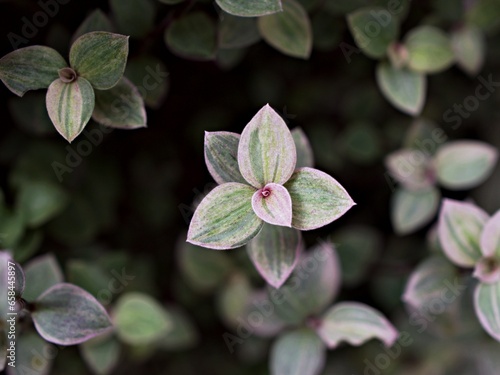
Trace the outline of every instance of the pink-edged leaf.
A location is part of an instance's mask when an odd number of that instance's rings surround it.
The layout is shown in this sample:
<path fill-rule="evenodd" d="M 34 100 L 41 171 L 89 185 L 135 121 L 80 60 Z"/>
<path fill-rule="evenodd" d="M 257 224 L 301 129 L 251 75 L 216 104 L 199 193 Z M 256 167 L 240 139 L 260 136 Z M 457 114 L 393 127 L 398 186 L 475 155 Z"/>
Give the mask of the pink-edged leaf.
<path fill-rule="evenodd" d="M 246 328 L 251 329 L 255 335 L 265 338 L 273 338 L 286 327 L 286 324 L 278 317 L 274 308 L 274 305 L 270 299 L 266 290 L 265 289 L 262 289 L 251 292 L 250 294 L 245 308 L 244 315 L 248 317 L 252 315 L 258 314 L 263 317 L 262 324 L 252 325 L 249 321 Z"/>
<path fill-rule="evenodd" d="M 257 188 L 261 188 L 269 183 L 284 184 L 290 177 L 295 169 L 297 157 L 296 150 L 293 138 L 284 120 L 267 104 L 257 113 L 244 129 L 241 135 L 238 150 L 238 161 L 240 172 L 248 183 Z"/>
<path fill-rule="evenodd" d="M 402 185 L 409 190 L 417 190 L 426 189 L 432 187 L 435 181 L 434 175 L 431 168 L 431 158 L 421 151 L 414 149 L 401 149 L 390 154 L 386 157 L 385 162 L 386 167 L 393 178 L 394 178 Z"/>
<path fill-rule="evenodd" d="M 292 226 L 297 229 L 302 230 L 310 230 L 318 228 L 328 224 L 342 216 L 346 212 L 355 204 L 345 189 L 333 178 L 327 174 L 316 169 L 306 167 L 297 169 L 288 182 L 284 185 L 290 194 L 292 201 Z"/>
<path fill-rule="evenodd" d="M 221 132 L 205 132 L 205 141 L 204 148 L 205 160 L 208 170 L 213 178 L 219 185 L 227 182 L 232 182 L 247 183 L 239 171 L 238 161 L 237 158 L 240 135 L 235 133 L 227 132 Z"/>
<path fill-rule="evenodd" d="M 489 284 L 481 283 L 477 285 L 474 295 L 474 303 L 476 314 L 481 324 L 488 334 L 496 340 L 500 342 L 500 281 L 493 284 Z"/>
<path fill-rule="evenodd" d="M 247 248 L 248 255 L 263 278 L 271 285 L 276 288 L 280 288 L 290 275 L 295 267 L 297 263 L 302 245 L 301 233 L 295 229 L 272 225 L 265 223 L 262 229 L 256 237 L 248 243 Z"/>
<path fill-rule="evenodd" d="M 286 188 L 281 185 L 273 183 L 269 183 L 262 188 L 255 192 L 252 198 L 252 207 L 256 215 L 261 219 L 270 224 L 281 226 L 291 227 L 292 219 L 292 200 Z"/>
<path fill-rule="evenodd" d="M 89 293 L 73 284 L 63 283 L 55 285 L 42 294 L 35 302 L 36 309 L 32 314 L 33 321 L 38 332 L 44 339 L 50 342 L 61 345 L 73 345 L 81 343 L 110 330 L 112 326 L 110 318 L 102 305 Z"/>
<path fill-rule="evenodd" d="M 470 203 L 462 202 L 444 198 L 439 216 L 438 229 L 438 234 L 441 245 L 446 256 L 455 264 L 464 267 L 473 267 L 481 256 L 481 252 L 479 243 L 481 233 L 485 224 L 488 219 L 488 214 L 478 207 Z"/>
<path fill-rule="evenodd" d="M 334 348 L 338 346 L 340 342 L 345 341 L 352 345 L 358 346 L 371 339 L 376 338 L 382 341 L 386 347 L 392 346 L 395 342 L 399 335 L 396 329 L 380 312 L 365 304 L 354 302 L 343 302 L 335 305 L 326 312 L 323 316 L 320 324 L 316 331 L 329 348 Z"/>
<path fill-rule="evenodd" d="M 485 225 L 483 231 L 481 235 L 480 241 L 482 254 L 486 257 L 494 257 L 500 260 L 500 211 L 499 211 L 491 217 Z"/>
<path fill-rule="evenodd" d="M 236 248 L 244 245 L 254 238 L 261 229 L 264 221 L 257 217 L 252 208 L 252 197 L 256 190 L 250 186 L 238 183 L 226 183 L 218 186 L 207 195 L 198 206 L 191 221 L 187 237 L 187 241 L 196 245 L 219 250 Z"/>

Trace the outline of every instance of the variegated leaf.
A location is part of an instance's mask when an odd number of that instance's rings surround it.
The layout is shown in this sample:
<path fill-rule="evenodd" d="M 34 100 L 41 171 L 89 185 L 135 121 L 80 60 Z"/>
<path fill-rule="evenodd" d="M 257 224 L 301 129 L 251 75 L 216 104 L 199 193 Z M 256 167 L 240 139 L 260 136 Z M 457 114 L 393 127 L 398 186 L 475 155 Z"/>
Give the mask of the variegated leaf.
<path fill-rule="evenodd" d="M 441 246 L 447 257 L 455 264 L 464 267 L 472 267 L 481 258 L 480 241 L 480 236 L 488 217 L 487 213 L 473 204 L 444 198 L 439 216 L 438 229 L 438 233 Z"/>
<path fill-rule="evenodd" d="M 269 284 L 275 288 L 280 288 L 290 275 L 295 267 L 299 258 L 300 251 L 302 247 L 301 233 L 295 229 L 272 225 L 265 223 L 262 229 L 256 237 L 247 244 L 247 251 L 249 256 L 258 271 L 265 280 Z"/>
<path fill-rule="evenodd" d="M 392 324 L 378 311 L 364 304 L 355 302 L 343 302 L 335 305 L 326 312 L 323 316 L 320 324 L 316 331 L 329 348 L 335 348 L 343 341 L 347 342 L 352 345 L 358 346 L 371 339 L 376 338 L 382 341 L 386 347 L 392 346 L 398 337 L 398 332 Z"/>
<path fill-rule="evenodd" d="M 458 66 L 467 73 L 472 76 L 474 76 L 478 74 L 483 65 L 487 51 L 485 37 L 480 29 L 472 25 L 465 25 L 460 28 L 452 32 L 451 39 L 451 43 Z"/>
<path fill-rule="evenodd" d="M 292 226 L 300 230 L 310 230 L 318 228 L 328 224 L 342 216 L 346 212 L 355 204 L 345 189 L 334 179 L 325 173 L 315 169 L 306 167 L 298 169 L 284 186 L 290 194 L 292 201 Z"/>
<path fill-rule="evenodd" d="M 410 190 L 416 190 L 427 189 L 432 186 L 433 186 L 435 179 L 432 169 L 431 158 L 420 150 L 412 149 L 407 148 L 396 151 L 388 155 L 385 160 L 385 165 L 392 177 L 396 179 L 401 185 Z"/>
<path fill-rule="evenodd" d="M 222 9 L 228 13 L 236 16 L 245 17 L 258 17 L 282 11 L 281 0 L 262 0 L 249 2 L 248 0 L 216 0 L 216 2 Z"/>
<path fill-rule="evenodd" d="M 71 143 L 83 130 L 90 119 L 95 105 L 95 98 L 93 88 L 86 79 L 79 77 L 77 80 L 70 83 L 65 83 L 59 78 L 51 84 L 47 92 L 46 99 L 47 110 L 50 118 L 56 129 L 63 137 Z"/>
<path fill-rule="evenodd" d="M 187 238 L 188 242 L 201 246 L 214 249 L 230 249 L 242 246 L 255 237 L 262 227 L 263 221 L 256 216 L 252 207 L 252 197 L 255 192 L 255 189 L 247 185 L 236 183 L 226 183 L 218 186 L 207 195 L 198 206 L 191 221 Z"/>
<path fill-rule="evenodd" d="M 307 137 L 301 128 L 297 127 L 292 130 L 291 132 L 296 148 L 297 158 L 296 167 L 294 168 L 311 167 L 311 169 L 314 165 L 314 157 L 312 148 L 309 141 Z"/>
<path fill-rule="evenodd" d="M 204 148 L 205 160 L 208 170 L 213 178 L 218 184 L 222 184 L 226 182 L 237 182 L 246 184 L 246 182 L 239 170 L 238 162 L 237 158 L 240 135 L 235 133 L 220 131 L 222 132 L 205 132 L 205 143 Z"/>
<path fill-rule="evenodd" d="M 483 142 L 468 140 L 449 142 L 438 149 L 434 159 L 438 182 L 446 188 L 456 190 L 474 188 L 488 178 L 492 172 L 498 159 L 498 152 L 496 148 Z"/>
<path fill-rule="evenodd" d="M 323 369 L 326 359 L 326 349 L 324 345 L 315 333 L 311 330 L 307 328 L 302 328 L 282 335 L 274 344 L 271 350 L 271 360 L 270 358 L 271 375 L 319 375 Z"/>
<path fill-rule="evenodd" d="M 107 126 L 114 128 L 127 129 L 132 129 L 146 127 L 147 116 L 143 99 L 136 86 L 125 77 L 122 77 L 118 83 L 110 89 L 106 90 L 95 90 L 95 108 L 93 112 L 92 117 L 95 121 Z"/>
<path fill-rule="evenodd" d="M 474 295 L 474 303 L 476 314 L 483 328 L 496 340 L 500 342 L 500 281 L 493 284 L 480 283 L 476 288 Z"/>
<path fill-rule="evenodd" d="M 31 46 L 16 50 L 6 55 L 0 59 L 0 78 L 7 87 L 15 94 L 22 97 L 26 91 L 32 90 L 48 88 L 51 83 L 59 78 L 58 71 L 68 66 L 67 62 L 64 59 L 57 51 L 51 48 L 43 46 Z"/>
<path fill-rule="evenodd" d="M 267 104 L 257 113 L 244 129 L 241 135 L 238 150 L 238 162 L 240 171 L 245 180 L 253 186 L 257 188 L 261 188 L 269 183 L 284 184 L 290 177 L 295 169 L 296 161 L 296 150 L 293 138 L 286 124 L 280 116 Z"/>
<path fill-rule="evenodd" d="M 101 31 L 96 31 L 85 34 L 77 39 L 73 44 L 71 48 L 69 57 L 71 66 L 80 76 L 88 80 L 94 89 L 104 90 L 109 89 L 118 83 L 124 72 L 127 60 L 128 52 L 128 37 L 122 35 Z"/>
<path fill-rule="evenodd" d="M 485 225 L 480 238 L 481 251 L 484 257 L 492 257 L 500 260 L 500 211 L 499 211 L 489 219 Z"/>
<path fill-rule="evenodd" d="M 252 207 L 256 215 L 261 219 L 270 224 L 282 226 L 291 227 L 292 219 L 292 203 L 290 195 L 285 187 L 281 185 L 273 183 L 269 183 L 262 188 L 255 192 L 252 198 Z"/>

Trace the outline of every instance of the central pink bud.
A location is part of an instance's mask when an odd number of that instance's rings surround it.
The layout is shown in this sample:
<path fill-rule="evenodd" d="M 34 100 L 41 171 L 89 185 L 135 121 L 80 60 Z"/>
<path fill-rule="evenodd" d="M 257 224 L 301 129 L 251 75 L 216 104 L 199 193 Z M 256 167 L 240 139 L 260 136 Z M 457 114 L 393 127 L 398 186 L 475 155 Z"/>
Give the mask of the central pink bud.
<path fill-rule="evenodd" d="M 271 195 L 271 189 L 267 187 L 264 187 L 261 192 L 261 195 L 265 198 Z"/>

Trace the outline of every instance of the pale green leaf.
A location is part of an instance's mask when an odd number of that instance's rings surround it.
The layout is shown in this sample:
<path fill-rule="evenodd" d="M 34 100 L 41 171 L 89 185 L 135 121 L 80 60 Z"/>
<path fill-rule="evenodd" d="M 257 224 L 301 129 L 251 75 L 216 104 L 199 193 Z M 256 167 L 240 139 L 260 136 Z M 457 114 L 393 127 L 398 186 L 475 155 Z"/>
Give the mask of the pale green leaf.
<path fill-rule="evenodd" d="M 101 334 L 109 331 L 112 327 L 110 319 L 106 311 L 92 295 L 80 288 L 74 285 L 65 283 L 61 283 L 55 285 L 43 293 L 35 302 L 36 306 L 32 314 L 33 321 L 38 332 L 45 340 L 61 345 L 72 345 L 79 344 Z"/>
<path fill-rule="evenodd" d="M 115 337 L 114 336 L 98 337 L 85 342 L 79 346 L 80 352 L 85 362 L 93 371 L 96 375 L 107 375 L 115 368 L 119 361 L 120 357 L 120 344 Z"/>
<path fill-rule="evenodd" d="M 295 229 L 272 225 L 266 223 L 258 235 L 251 241 L 247 245 L 247 252 L 254 265 L 266 282 L 275 288 L 280 288 L 290 275 L 295 267 L 297 263 L 302 246 L 302 241 L 300 232 Z"/>
<path fill-rule="evenodd" d="M 118 29 L 121 34 L 129 35 L 133 38 L 141 38 L 147 35 L 152 29 L 154 25 L 155 13 L 156 9 L 152 0 L 110 0 L 110 6 L 114 16 L 114 20 Z"/>
<path fill-rule="evenodd" d="M 311 53 L 312 47 L 313 37 L 311 24 L 307 13 L 296 0 L 287 0 L 283 2 L 283 11 L 258 18 L 258 27 L 261 35 L 266 42 L 284 54 L 294 57 L 308 59 Z"/>
<path fill-rule="evenodd" d="M 246 312 L 248 301 L 252 294 L 252 288 L 248 279 L 247 276 L 241 273 L 235 272 L 227 282 L 223 286 L 217 296 L 217 306 L 219 314 L 225 324 L 236 329 L 241 322 L 241 318 Z"/>
<path fill-rule="evenodd" d="M 486 223 L 483 230 L 481 234 L 480 243 L 481 247 L 481 251 L 484 257 L 492 257 L 500 260 L 500 211 L 497 211 Z"/>
<path fill-rule="evenodd" d="M 237 158 L 240 135 L 235 133 L 227 132 L 205 132 L 205 143 L 204 147 L 205 161 L 209 172 L 216 182 L 220 184 L 227 182 L 232 182 L 247 183 L 239 171 L 238 161 Z"/>
<path fill-rule="evenodd" d="M 354 302 L 343 302 L 335 305 L 326 312 L 322 318 L 317 332 L 329 348 L 335 348 L 343 341 L 353 345 L 358 346 L 371 339 L 375 338 L 380 340 L 384 343 L 386 347 L 391 347 L 395 342 L 399 335 L 396 329 L 380 312 L 365 304 Z"/>
<path fill-rule="evenodd" d="M 241 135 L 238 150 L 238 162 L 240 171 L 245 180 L 253 186 L 260 189 L 269 183 L 284 184 L 290 177 L 295 169 L 296 161 L 296 150 L 293 138 L 286 124 L 280 116 L 267 104 L 258 112 L 246 126 Z"/>
<path fill-rule="evenodd" d="M 188 233 L 187 240 L 196 245 L 216 249 L 230 249 L 242 246 L 251 240 L 261 230 L 263 223 L 254 213 L 251 202 L 255 189 L 247 185 L 236 183 L 225 183 L 217 187 L 208 194 L 202 201 L 197 208 L 191 221 Z"/>
<path fill-rule="evenodd" d="M 376 75 L 377 83 L 384 97 L 395 107 L 405 113 L 415 116 L 419 114 L 422 110 L 425 102 L 427 81 L 425 75 L 420 73 L 408 70 L 404 68 L 398 69 L 386 63 L 381 63 L 377 66 Z"/>
<path fill-rule="evenodd" d="M 224 15 L 219 25 L 218 32 L 218 44 L 219 48 L 226 49 L 242 48 L 247 47 L 259 41 L 260 39 L 260 35 L 257 26 L 256 20 L 253 18 L 249 18 L 237 17 L 229 15 Z"/>
<path fill-rule="evenodd" d="M 440 196 L 440 192 L 435 188 L 431 188 L 427 190 L 411 191 L 400 187 L 395 193 L 392 199 L 391 206 L 391 221 L 395 231 L 398 235 L 403 235 L 411 233 L 421 228 L 430 222 L 435 215 L 438 209 Z"/>
<path fill-rule="evenodd" d="M 273 183 L 269 183 L 262 188 L 255 192 L 252 198 L 252 207 L 256 215 L 261 219 L 270 224 L 291 227 L 292 219 L 292 203 L 290 195 L 285 187 L 281 185 Z"/>
<path fill-rule="evenodd" d="M 323 369 L 326 361 L 326 348 L 317 335 L 311 330 L 307 328 L 303 328 L 285 334 L 279 337 L 271 349 L 271 357 L 270 361 L 271 375 L 319 375 Z"/>
<path fill-rule="evenodd" d="M 59 78 L 58 71 L 68 66 L 67 62 L 64 59 L 57 51 L 51 48 L 43 46 L 31 46 L 16 50 L 6 55 L 0 59 L 0 78 L 7 87 L 15 94 L 22 97 L 26 91 L 48 88 L 52 82 Z"/>
<path fill-rule="evenodd" d="M 216 27 L 213 19 L 208 16 L 204 13 L 198 12 L 192 12 L 173 21 L 166 31 L 164 37 L 167 46 L 176 54 L 185 58 L 202 61 L 213 60 L 215 57 L 217 47 L 216 44 Z"/>
<path fill-rule="evenodd" d="M 70 83 L 65 83 L 59 78 L 51 84 L 47 92 L 46 101 L 47 109 L 49 116 L 57 131 L 67 140 L 71 143 L 83 130 L 90 119 L 95 105 L 95 98 L 94 91 L 90 83 L 85 79 L 80 76 L 77 80 Z"/>
<path fill-rule="evenodd" d="M 314 156 L 312 148 L 309 141 L 307 137 L 301 128 L 297 127 L 292 130 L 291 133 L 296 147 L 297 159 L 296 167 L 294 168 L 311 167 L 311 169 L 314 165 Z"/>
<path fill-rule="evenodd" d="M 334 179 L 325 173 L 315 169 L 305 167 L 297 170 L 292 176 L 288 182 L 284 185 L 290 194 L 292 201 L 292 226 L 300 230 L 310 230 L 319 228 L 326 225 L 339 218 L 355 204 L 344 188 Z"/>
<path fill-rule="evenodd" d="M 478 283 L 474 295 L 474 305 L 477 316 L 481 324 L 488 334 L 496 340 L 500 342 L 500 281 L 493 284 Z"/>
<path fill-rule="evenodd" d="M 481 30 L 473 26 L 465 26 L 451 33 L 451 43 L 455 56 L 456 61 L 458 66 L 471 76 L 475 76 L 481 69 L 483 65 L 486 53 L 486 44 L 484 36 Z"/>
<path fill-rule="evenodd" d="M 128 37 L 123 35 L 100 31 L 85 34 L 77 39 L 73 44 L 70 50 L 70 65 L 76 71 L 78 75 L 88 80 L 94 89 L 105 90 L 110 88 L 118 83 L 124 72 L 127 60 L 128 52 Z"/>
<path fill-rule="evenodd" d="M 406 36 L 404 42 L 408 52 L 408 68 L 416 72 L 423 73 L 437 73 L 445 70 L 453 64 L 455 58 L 448 35 L 436 27 L 424 25 L 411 30 Z"/>
<path fill-rule="evenodd" d="M 107 126 L 114 128 L 125 129 L 133 129 L 146 127 L 147 117 L 143 98 L 137 89 L 126 77 L 122 77 L 115 86 L 108 90 L 95 90 L 95 106 L 92 117 L 95 121 Z"/>
<path fill-rule="evenodd" d="M 145 294 L 133 292 L 122 295 L 115 305 L 113 315 L 113 319 L 118 337 L 125 343 L 138 346 L 152 344 L 158 342 L 167 335 L 172 328 L 172 320 L 166 310 L 153 298 Z"/>
<path fill-rule="evenodd" d="M 384 7 L 365 7 L 347 15 L 348 26 L 358 47 L 368 56 L 377 59 L 384 57 L 390 44 L 397 39 L 399 31 L 399 20 Z"/>
<path fill-rule="evenodd" d="M 438 235 L 441 246 L 446 256 L 454 263 L 459 266 L 466 267 L 473 267 L 481 256 L 480 243 L 480 236 L 484 226 L 488 219 L 487 213 L 473 204 L 444 198 L 439 216 L 438 229 Z"/>
<path fill-rule="evenodd" d="M 216 3 L 226 12 L 235 16 L 246 17 L 258 17 L 282 11 L 281 0 L 256 0 L 252 1 L 244 0 L 216 0 Z"/>
<path fill-rule="evenodd" d="M 58 263 L 54 256 L 51 254 L 45 254 L 35 258 L 26 264 L 24 268 L 26 285 L 23 294 L 23 298 L 29 302 L 32 302 L 48 289 L 55 285 L 63 282 L 63 275 Z"/>
<path fill-rule="evenodd" d="M 467 140 L 448 142 L 439 148 L 434 158 L 435 170 L 436 168 L 438 182 L 446 188 L 454 190 L 470 189 L 477 186 L 486 180 L 492 173 L 498 159 L 498 152 L 496 148 L 486 143 L 477 141 Z"/>
<path fill-rule="evenodd" d="M 85 34 L 96 31 L 113 32 L 114 30 L 113 26 L 110 20 L 104 12 L 100 9 L 96 9 L 88 15 L 75 32 L 72 37 L 72 42 L 73 42 L 80 37 Z"/>

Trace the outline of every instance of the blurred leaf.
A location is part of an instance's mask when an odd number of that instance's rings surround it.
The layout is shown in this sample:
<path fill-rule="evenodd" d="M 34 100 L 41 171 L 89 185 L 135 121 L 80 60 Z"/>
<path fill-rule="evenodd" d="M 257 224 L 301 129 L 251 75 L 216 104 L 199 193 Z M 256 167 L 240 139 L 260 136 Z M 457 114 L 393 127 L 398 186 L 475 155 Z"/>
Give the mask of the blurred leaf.
<path fill-rule="evenodd" d="M 380 154 L 381 152 L 379 136 L 374 127 L 362 122 L 357 122 L 349 125 L 342 136 L 342 143 L 345 149 L 345 153 L 355 162 L 361 164 L 366 164 L 373 163 Z"/>
<path fill-rule="evenodd" d="M 367 7 L 356 10 L 355 12 L 348 14 L 347 19 L 349 28 L 358 47 L 369 57 L 377 59 L 384 57 L 386 55 L 388 46 L 397 38 L 399 31 L 399 23 L 397 18 L 392 15 L 388 10 L 382 7 Z"/>
<path fill-rule="evenodd" d="M 43 46 L 31 46 L 29 47 L 21 48 L 9 53 L 0 59 L 0 78 L 10 91 L 21 97 L 29 90 L 45 89 L 49 87 L 51 83 L 58 78 L 58 71 L 68 66 L 64 59 L 58 52 L 51 48 Z"/>
<path fill-rule="evenodd" d="M 245 274 L 235 273 L 223 287 L 218 294 L 217 305 L 219 314 L 224 323 L 229 326 L 235 328 L 241 324 L 241 320 L 247 311 L 247 304 L 252 292 L 251 286 Z"/>
<path fill-rule="evenodd" d="M 93 88 L 100 90 L 106 90 L 111 88 L 118 83 L 124 72 L 128 55 L 128 37 L 122 35 L 100 31 L 96 31 L 85 34 L 77 39 L 71 47 L 69 56 L 71 67 L 82 77 L 89 81 Z"/>
<path fill-rule="evenodd" d="M 289 332 L 279 337 L 272 347 L 270 361 L 271 375 L 319 375 L 323 369 L 326 359 L 326 349 L 324 345 L 314 332 L 309 329 L 304 328 Z"/>
<path fill-rule="evenodd" d="M 9 367 L 7 371 L 8 375 L 22 375 L 26 374 L 47 375 L 51 373 L 53 358 L 50 356 L 43 355 L 46 353 L 52 353 L 57 350 L 52 344 L 48 343 L 44 340 L 36 333 L 30 330 L 18 336 L 16 344 L 16 356 L 15 367 Z"/>
<path fill-rule="evenodd" d="M 486 32 L 492 33 L 498 30 L 500 26 L 500 10 L 498 0 L 478 0 L 471 4 L 468 8 L 466 14 L 466 21 L 480 28 Z"/>
<path fill-rule="evenodd" d="M 484 226 L 488 219 L 488 215 L 481 209 L 470 203 L 456 201 L 449 199 L 444 199 L 441 208 L 438 225 L 438 233 L 441 246 L 446 256 L 454 263 L 459 266 L 468 268 L 474 266 L 481 256 L 480 243 L 480 235 Z"/>
<path fill-rule="evenodd" d="M 302 241 L 300 232 L 296 229 L 272 225 L 266 223 L 256 237 L 248 243 L 247 248 L 248 255 L 261 275 L 269 284 L 275 288 L 280 288 L 292 272 L 297 263 L 302 246 Z"/>
<path fill-rule="evenodd" d="M 22 237 L 25 231 L 25 225 L 23 215 L 19 212 L 12 213 L 8 210 L 4 209 L 0 205 L 0 248 L 10 248 L 14 247 L 18 244 Z"/>
<path fill-rule="evenodd" d="M 86 79 L 79 77 L 77 80 L 67 84 L 60 79 L 55 80 L 48 88 L 46 99 L 47 109 L 49 116 L 57 131 L 70 143 L 81 133 L 88 122 L 94 109 L 95 101 L 94 91 L 91 85 Z"/>
<path fill-rule="evenodd" d="M 109 290 L 109 284 L 111 280 L 111 277 L 107 275 L 99 266 L 93 263 L 76 259 L 70 259 L 66 266 L 68 281 L 82 288 L 87 291 L 95 297 L 99 299 L 101 297 L 100 292 Z M 104 304 L 105 301 L 99 301 Z"/>
<path fill-rule="evenodd" d="M 377 66 L 376 75 L 377 83 L 384 97 L 395 107 L 405 113 L 414 116 L 420 114 L 424 105 L 426 96 L 426 77 L 422 74 L 404 69 L 399 69 L 392 67 L 386 63 L 381 63 Z"/>
<path fill-rule="evenodd" d="M 486 143 L 477 141 L 467 140 L 450 142 L 440 147 L 435 156 L 434 161 L 436 168 L 438 182 L 443 186 L 449 189 L 456 190 L 469 189 L 475 187 L 485 181 L 491 174 L 495 166 L 498 159 L 498 152 L 496 148 Z"/>
<path fill-rule="evenodd" d="M 227 49 L 242 48 L 247 47 L 254 44 L 260 40 L 260 36 L 256 20 L 253 18 L 245 18 L 228 15 L 224 15 L 220 22 L 218 30 L 218 44 L 219 48 Z"/>
<path fill-rule="evenodd" d="M 274 305 L 265 289 L 261 289 L 253 292 L 248 297 L 244 311 L 242 315 L 247 321 L 246 324 L 246 328 L 250 330 L 257 336 L 265 338 L 273 338 L 287 326 L 280 318 L 276 312 Z M 258 324 L 256 324 L 256 317 L 259 317 Z"/>
<path fill-rule="evenodd" d="M 239 169 L 237 157 L 240 135 L 235 133 L 227 132 L 205 132 L 205 141 L 204 148 L 205 162 L 208 170 L 213 179 L 219 184 L 222 184 L 226 182 L 236 182 L 246 184 L 246 181 L 241 174 Z"/>
<path fill-rule="evenodd" d="M 433 187 L 435 183 L 435 178 L 431 159 L 429 155 L 417 149 L 411 149 L 407 148 L 398 150 L 387 155 L 385 159 L 385 165 L 392 177 L 398 181 L 405 189 L 413 191 L 422 190 L 427 190 Z"/>
<path fill-rule="evenodd" d="M 204 13 L 198 12 L 192 12 L 177 19 L 171 23 L 170 27 L 166 30 L 164 38 L 167 45 L 174 53 L 184 58 L 203 61 L 215 59 L 216 47 L 216 29 L 214 21 Z"/>
<path fill-rule="evenodd" d="M 120 33 L 136 38 L 141 38 L 147 35 L 152 29 L 154 25 L 155 13 L 156 10 L 154 4 L 151 0 L 110 0 L 110 6 L 113 13 L 115 22 Z"/>
<path fill-rule="evenodd" d="M 159 348 L 172 351 L 180 351 L 188 349 L 194 346 L 199 341 L 199 335 L 196 328 L 186 314 L 179 309 L 173 306 L 169 306 L 167 307 L 172 323 L 172 328 L 163 339 L 159 341 Z"/>
<path fill-rule="evenodd" d="M 488 334 L 497 341 L 500 341 L 500 312 L 498 307 L 500 303 L 500 281 L 493 284 L 478 283 L 474 295 L 474 305 L 477 316 L 481 324 Z"/>
<path fill-rule="evenodd" d="M 483 65 L 486 53 L 486 43 L 483 34 L 478 28 L 471 26 L 465 26 L 453 32 L 451 36 L 451 43 L 458 66 L 471 76 L 477 75 L 481 69 Z"/>
<path fill-rule="evenodd" d="M 140 346 L 160 342 L 173 328 L 173 321 L 168 313 L 158 302 L 148 295 L 134 292 L 122 295 L 114 307 L 113 319 L 118 337 L 127 344 Z"/>
<path fill-rule="evenodd" d="M 34 301 L 49 288 L 64 281 L 64 278 L 62 272 L 56 259 L 53 254 L 45 254 L 33 259 L 23 267 L 25 274 L 26 285 L 22 297 L 29 302 L 33 302 Z"/>
<path fill-rule="evenodd" d="M 258 17 L 282 11 L 281 0 L 260 0 L 249 2 L 245 0 L 216 0 L 216 3 L 226 12 L 233 15 L 243 17 Z"/>
<path fill-rule="evenodd" d="M 14 259 L 18 262 L 23 263 L 29 259 L 37 252 L 41 245 L 43 240 L 43 233 L 40 229 L 36 231 L 30 231 L 25 234 L 21 241 L 19 241 L 17 245 L 13 247 L 13 253 Z"/>
<path fill-rule="evenodd" d="M 106 337 L 98 337 L 85 342 L 79 346 L 82 357 L 86 363 L 96 375 L 108 375 L 116 366 L 120 358 L 120 343 L 112 336 L 108 336 Z"/>
<path fill-rule="evenodd" d="M 52 134 L 54 131 L 54 127 L 48 115 L 45 100 L 45 94 L 40 92 L 26 93 L 22 98 L 14 97 L 9 100 L 8 104 L 12 116 L 21 129 L 29 134 L 40 135 Z"/>
<path fill-rule="evenodd" d="M 417 191 L 412 191 L 402 188 L 398 188 L 394 195 L 391 204 L 391 221 L 396 233 L 400 235 L 404 235 L 412 233 L 429 223 L 435 215 L 439 207 L 440 193 L 436 188 L 431 188 L 427 190 Z"/>
<path fill-rule="evenodd" d="M 500 260 L 500 211 L 496 211 L 498 212 L 495 214 L 487 221 L 481 234 L 480 243 L 481 247 L 481 251 L 484 257 L 493 257 Z"/>
<path fill-rule="evenodd" d="M 321 319 L 320 325 L 316 330 L 318 334 L 330 349 L 335 348 L 343 341 L 355 346 L 359 346 L 367 341 L 371 339 L 376 338 L 382 341 L 386 347 L 391 347 L 395 342 L 399 335 L 395 327 L 378 311 L 367 305 L 356 302 L 343 302 L 335 305 L 326 312 Z"/>
<path fill-rule="evenodd" d="M 340 44 L 341 40 L 342 26 L 337 23 L 332 15 L 326 12 L 318 12 L 311 16 L 312 29 L 313 33 L 313 47 L 322 51 L 328 51 L 332 50 Z"/>
<path fill-rule="evenodd" d="M 112 326 L 108 315 L 106 311 L 98 302 L 94 297 L 82 289 L 71 284 L 61 283 L 53 286 L 36 299 L 36 309 L 32 313 L 33 321 L 38 332 L 46 340 L 61 345 L 73 345 L 81 343 L 110 330 Z"/>
<path fill-rule="evenodd" d="M 100 9 L 96 9 L 90 13 L 80 25 L 73 35 L 71 40 L 73 44 L 75 40 L 87 33 L 96 31 L 113 32 L 114 28 L 111 22 L 105 13 Z"/>
<path fill-rule="evenodd" d="M 297 162 L 295 168 L 310 167 L 312 168 L 314 165 L 314 156 L 312 148 L 309 141 L 307 137 L 303 131 L 300 127 L 295 127 L 291 132 L 294 142 L 296 148 L 297 158 Z"/>
<path fill-rule="evenodd" d="M 313 39 L 311 23 L 306 12 L 296 0 L 287 0 L 283 2 L 283 11 L 258 18 L 258 27 L 261 35 L 266 42 L 278 50 L 286 55 L 299 58 L 308 59 L 311 53 Z"/>
<path fill-rule="evenodd" d="M 423 73 L 437 73 L 445 70 L 451 66 L 454 62 L 454 56 L 449 37 L 441 30 L 432 26 L 420 26 L 410 31 L 406 36 L 404 42 L 408 52 L 408 68 L 416 72 Z"/>
<path fill-rule="evenodd" d="M 274 183 L 267 183 L 265 187 L 255 192 L 252 198 L 252 207 L 256 215 L 265 222 L 274 225 L 278 225 L 287 227 L 291 227 L 292 219 L 292 203 L 290 195 L 285 187 L 282 185 Z"/>

